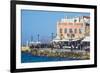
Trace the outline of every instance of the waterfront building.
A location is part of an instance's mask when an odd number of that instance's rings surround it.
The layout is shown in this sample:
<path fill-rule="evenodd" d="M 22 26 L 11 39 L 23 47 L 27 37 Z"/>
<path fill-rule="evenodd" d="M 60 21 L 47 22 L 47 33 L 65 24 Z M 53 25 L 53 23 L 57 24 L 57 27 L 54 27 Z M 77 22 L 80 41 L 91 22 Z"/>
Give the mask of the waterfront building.
<path fill-rule="evenodd" d="M 78 40 L 86 37 L 90 35 L 90 17 L 88 16 L 79 16 L 81 17 L 68 18 L 66 17 L 57 22 L 57 26 L 56 30 L 57 28 L 57 33 L 56 38 L 53 39 L 53 41 L 55 41 L 60 40 L 58 41 L 64 40 L 62 41 L 66 40 L 65 41 L 72 39 L 73 40 Z"/>

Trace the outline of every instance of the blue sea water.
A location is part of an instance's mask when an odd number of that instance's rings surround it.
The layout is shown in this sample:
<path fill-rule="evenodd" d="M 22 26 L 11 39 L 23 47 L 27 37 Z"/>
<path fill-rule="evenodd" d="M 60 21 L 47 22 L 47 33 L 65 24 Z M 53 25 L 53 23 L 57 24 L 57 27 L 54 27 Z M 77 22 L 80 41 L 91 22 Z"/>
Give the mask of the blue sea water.
<path fill-rule="evenodd" d="M 25 63 L 38 62 L 45 62 L 58 61 L 65 61 L 76 60 L 80 60 L 78 59 L 66 58 L 57 57 L 53 57 L 41 56 L 33 56 L 32 54 L 28 53 L 21 53 L 21 63 Z"/>

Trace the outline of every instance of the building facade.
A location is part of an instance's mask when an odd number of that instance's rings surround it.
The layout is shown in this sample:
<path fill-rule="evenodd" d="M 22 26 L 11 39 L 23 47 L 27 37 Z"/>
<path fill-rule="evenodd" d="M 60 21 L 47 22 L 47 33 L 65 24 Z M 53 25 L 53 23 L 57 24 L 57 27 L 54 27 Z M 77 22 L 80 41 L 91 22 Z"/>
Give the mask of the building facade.
<path fill-rule="evenodd" d="M 78 40 L 85 37 L 90 35 L 90 17 L 86 16 L 81 16 L 81 17 L 67 18 L 68 17 L 61 19 L 61 20 L 57 22 L 57 35 L 55 39 L 64 40 L 68 40 L 72 39 L 73 40 Z"/>

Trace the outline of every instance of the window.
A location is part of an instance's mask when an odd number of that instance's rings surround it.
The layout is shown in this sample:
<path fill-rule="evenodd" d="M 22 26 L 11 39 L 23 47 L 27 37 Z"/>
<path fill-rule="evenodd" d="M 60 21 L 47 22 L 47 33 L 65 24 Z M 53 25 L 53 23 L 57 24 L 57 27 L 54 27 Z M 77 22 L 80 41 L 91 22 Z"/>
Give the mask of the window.
<path fill-rule="evenodd" d="M 82 29 L 79 29 L 79 33 L 81 34 L 82 33 Z"/>
<path fill-rule="evenodd" d="M 62 33 L 62 29 L 60 27 L 60 33 Z"/>
<path fill-rule="evenodd" d="M 71 35 L 67 34 L 67 38 L 68 37 Z"/>
<path fill-rule="evenodd" d="M 72 37 L 75 37 L 75 34 L 72 34 Z"/>
<path fill-rule="evenodd" d="M 74 32 L 77 33 L 77 29 L 74 29 Z"/>
<path fill-rule="evenodd" d="M 72 29 L 69 29 L 69 33 L 72 33 L 73 32 Z"/>
<path fill-rule="evenodd" d="M 64 32 L 67 33 L 67 28 L 65 28 Z"/>

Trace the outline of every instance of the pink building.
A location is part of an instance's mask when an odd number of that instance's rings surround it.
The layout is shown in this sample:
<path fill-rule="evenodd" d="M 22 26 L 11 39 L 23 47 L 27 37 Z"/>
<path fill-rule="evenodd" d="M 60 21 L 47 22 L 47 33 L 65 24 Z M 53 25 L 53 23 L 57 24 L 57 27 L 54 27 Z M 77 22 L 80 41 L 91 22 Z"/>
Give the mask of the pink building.
<path fill-rule="evenodd" d="M 81 16 L 81 17 L 67 18 L 67 17 L 63 19 L 61 19 L 61 20 L 57 22 L 57 35 L 55 39 L 53 40 L 58 40 L 56 39 L 61 40 L 70 40 L 68 39 L 78 40 L 85 37 L 86 35 L 86 31 L 88 36 L 90 32 L 89 29 L 90 31 L 90 25 L 89 27 L 90 22 L 89 24 L 90 20 L 90 17 L 86 16 Z M 86 25 L 87 24 L 89 25 Z"/>

